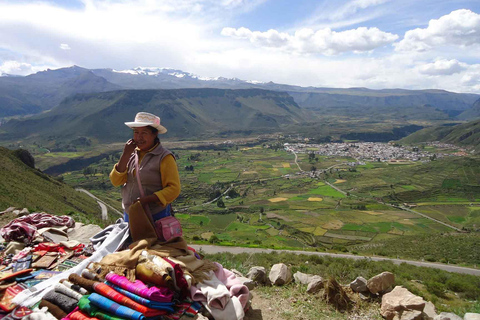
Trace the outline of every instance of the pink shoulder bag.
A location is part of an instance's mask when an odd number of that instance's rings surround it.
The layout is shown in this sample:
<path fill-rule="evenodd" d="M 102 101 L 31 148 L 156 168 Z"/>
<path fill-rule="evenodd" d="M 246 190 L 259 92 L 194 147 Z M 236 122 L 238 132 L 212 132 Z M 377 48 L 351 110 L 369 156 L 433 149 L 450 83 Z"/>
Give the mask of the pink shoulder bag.
<path fill-rule="evenodd" d="M 159 240 L 164 241 L 168 241 L 173 238 L 182 236 L 182 230 L 180 222 L 174 217 L 170 215 L 155 221 L 154 221 L 148 205 L 144 205 L 143 208 L 150 221 L 154 227 L 156 233 Z M 139 154 L 135 153 L 135 165 L 137 181 L 141 197 L 145 197 L 139 174 L 138 155 Z"/>

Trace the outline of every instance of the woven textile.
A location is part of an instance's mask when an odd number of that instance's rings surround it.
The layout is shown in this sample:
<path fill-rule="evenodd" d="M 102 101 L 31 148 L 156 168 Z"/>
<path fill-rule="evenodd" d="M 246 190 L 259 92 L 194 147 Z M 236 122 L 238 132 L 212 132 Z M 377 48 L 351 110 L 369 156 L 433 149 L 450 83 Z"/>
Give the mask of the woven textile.
<path fill-rule="evenodd" d="M 105 279 L 110 282 L 126 290 L 136 294 L 147 299 L 159 302 L 171 302 L 173 298 L 173 292 L 165 287 L 152 287 L 148 288 L 142 281 L 138 280 L 134 282 L 130 282 L 127 278 L 113 273 L 110 273 L 106 275 Z"/>
<path fill-rule="evenodd" d="M 92 304 L 103 310 L 120 317 L 133 320 L 144 320 L 147 318 L 143 314 L 130 308 L 123 306 L 111 300 L 96 293 L 92 293 L 88 298 Z"/>
<path fill-rule="evenodd" d="M 152 317 L 166 314 L 168 312 L 161 310 L 153 309 L 136 302 L 115 290 L 106 284 L 101 282 L 93 284 L 94 289 L 97 293 L 114 301 L 124 306 L 128 307 L 141 313 L 147 317 Z"/>
<path fill-rule="evenodd" d="M 87 315 L 81 311 L 78 310 L 73 312 L 67 316 L 72 320 L 99 320 L 98 318 L 92 317 L 88 315 Z"/>
<path fill-rule="evenodd" d="M 124 320 L 126 319 L 115 316 L 103 311 L 97 307 L 91 304 L 89 300 L 88 299 L 88 295 L 85 295 L 79 300 L 78 305 L 79 309 L 86 314 L 90 315 L 91 317 L 95 317 L 102 320 Z"/>
<path fill-rule="evenodd" d="M 160 302 L 152 301 L 150 300 L 139 296 L 126 290 L 119 287 L 107 281 L 105 283 L 120 293 L 124 294 L 127 298 L 128 297 L 136 302 L 154 309 L 162 310 L 166 310 L 168 312 L 174 312 L 173 308 L 174 304 L 173 302 Z"/>

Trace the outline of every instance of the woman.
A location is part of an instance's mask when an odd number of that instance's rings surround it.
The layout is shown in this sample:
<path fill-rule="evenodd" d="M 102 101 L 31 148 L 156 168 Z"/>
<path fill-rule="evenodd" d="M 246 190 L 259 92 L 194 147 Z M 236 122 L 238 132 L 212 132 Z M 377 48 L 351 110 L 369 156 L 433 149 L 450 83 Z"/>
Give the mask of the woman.
<path fill-rule="evenodd" d="M 119 161 L 114 167 L 110 174 L 110 180 L 114 186 L 122 186 L 122 206 L 124 210 L 124 220 L 129 221 L 128 216 L 129 208 L 134 202 L 139 201 L 144 208 L 148 205 L 154 221 L 167 216 L 171 214 L 171 207 L 170 203 L 174 201 L 180 193 L 180 184 L 179 175 L 175 159 L 172 152 L 162 146 L 158 137 L 158 133 L 163 134 L 168 130 L 160 124 L 160 118 L 152 114 L 144 112 L 138 112 L 134 122 L 124 122 L 127 126 L 133 129 L 133 139 L 128 140 L 125 145 L 123 152 Z M 141 184 L 144 191 L 144 196 L 141 195 L 137 181 L 135 163 L 135 156 L 138 155 L 138 168 Z"/>

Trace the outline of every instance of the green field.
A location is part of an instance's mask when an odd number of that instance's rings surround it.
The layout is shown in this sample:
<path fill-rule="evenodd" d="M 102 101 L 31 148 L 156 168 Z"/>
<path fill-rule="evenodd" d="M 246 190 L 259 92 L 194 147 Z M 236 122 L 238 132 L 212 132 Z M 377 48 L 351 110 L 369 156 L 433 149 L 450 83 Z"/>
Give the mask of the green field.
<path fill-rule="evenodd" d="M 476 229 L 480 224 L 479 196 L 480 166 L 478 159 L 465 157 L 449 157 L 426 163 L 412 162 L 400 165 L 391 165 L 381 162 L 367 162 L 352 171 L 341 163 L 353 160 L 348 158 L 320 157 L 311 163 L 306 154 L 298 154 L 299 164 L 303 170 L 310 170 L 313 165 L 318 171 L 335 165 L 335 170 L 328 170 L 318 178 L 311 178 L 306 173 L 300 174 L 293 155 L 280 148 L 274 149 L 260 145 L 253 147 L 231 146 L 218 149 L 175 149 L 182 185 L 182 194 L 173 204 L 184 227 L 187 241 L 208 242 L 204 235 L 215 236 L 212 241 L 225 245 L 258 246 L 281 248 L 309 248 L 313 250 L 349 249 L 353 246 L 373 241 L 393 239 L 401 242 L 402 237 L 426 234 L 439 234 L 454 231 L 448 227 L 414 213 L 392 207 L 385 204 L 401 205 L 408 204 L 416 211 L 460 229 Z M 76 171 L 63 174 L 64 180 L 71 185 L 85 187 L 113 205 L 119 207 L 119 190 L 109 185 L 108 174 L 119 155 L 113 155 L 89 166 L 90 170 Z M 205 204 L 221 195 L 222 205 L 216 202 Z M 327 182 L 342 190 L 346 195 L 329 186 Z"/>

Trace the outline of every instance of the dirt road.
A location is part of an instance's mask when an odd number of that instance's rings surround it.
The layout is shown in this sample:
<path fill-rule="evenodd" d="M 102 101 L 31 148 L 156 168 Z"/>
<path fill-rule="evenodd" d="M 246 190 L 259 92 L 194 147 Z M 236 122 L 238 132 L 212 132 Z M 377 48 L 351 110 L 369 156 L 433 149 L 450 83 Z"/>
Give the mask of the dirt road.
<path fill-rule="evenodd" d="M 229 252 L 234 254 L 245 253 L 268 253 L 276 251 L 277 252 L 286 252 L 298 254 L 325 256 L 340 258 L 347 258 L 359 260 L 362 259 L 366 259 L 374 261 L 391 261 L 396 264 L 406 263 L 412 265 L 433 268 L 439 269 L 451 272 L 475 275 L 480 277 L 480 269 L 469 268 L 444 264 L 410 260 L 396 259 L 381 257 L 373 257 L 345 254 L 340 254 L 320 252 L 315 252 L 295 250 L 279 250 L 256 248 L 232 247 L 226 247 L 210 245 L 190 245 L 196 250 L 200 250 L 206 253 L 211 254 L 223 252 Z"/>

